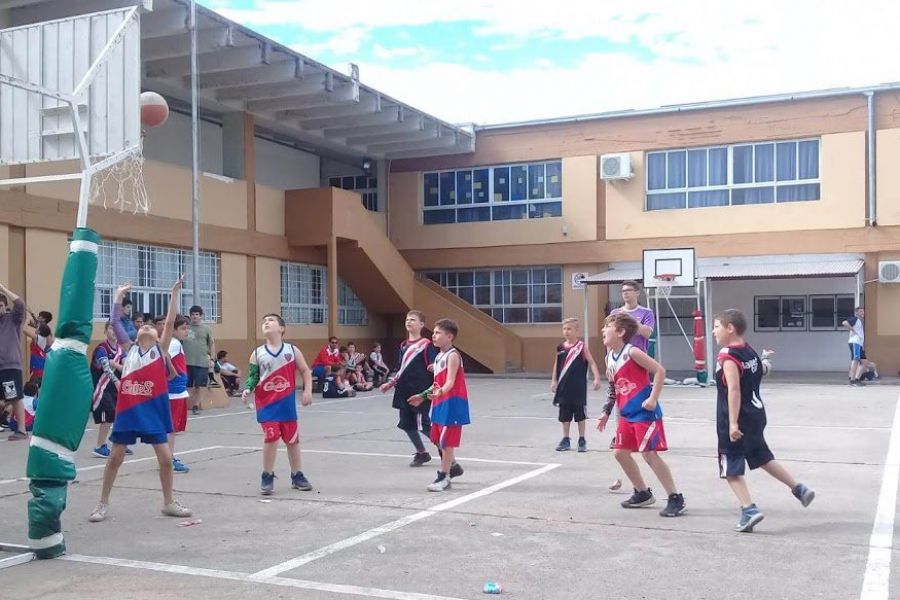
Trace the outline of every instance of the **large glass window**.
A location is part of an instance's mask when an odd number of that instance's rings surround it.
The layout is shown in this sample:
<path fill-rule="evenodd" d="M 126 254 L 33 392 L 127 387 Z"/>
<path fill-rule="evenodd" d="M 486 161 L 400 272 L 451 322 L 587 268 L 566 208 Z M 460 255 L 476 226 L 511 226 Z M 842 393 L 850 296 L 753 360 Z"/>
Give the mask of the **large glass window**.
<path fill-rule="evenodd" d="M 179 310 L 184 313 L 194 304 L 193 290 L 190 286 L 193 280 L 193 264 L 191 251 L 182 249 L 118 242 L 102 241 L 99 248 L 93 312 L 94 319 L 104 321 L 109 319 L 116 287 L 130 281 L 134 286 L 128 297 L 132 300 L 134 312 L 149 313 L 154 316 L 163 315 L 167 312 L 173 284 L 181 274 L 185 274 L 185 286 L 182 290 Z M 204 321 L 217 322 L 221 319 L 219 310 L 221 294 L 219 283 L 220 256 L 210 252 L 200 252 L 200 263 L 198 304 L 204 308 Z"/>
<path fill-rule="evenodd" d="M 498 166 L 462 170 L 424 173 L 424 186 L 423 223 L 428 224 L 465 223 L 480 221 L 557 217 L 562 215 L 562 170 L 560 161 L 553 162 Z"/>
<path fill-rule="evenodd" d="M 680 149 L 648 153 L 646 159 L 646 210 L 655 210 L 806 201 L 820 199 L 819 164 L 819 140 L 814 139 L 700 148 Z"/>
<path fill-rule="evenodd" d="M 281 262 L 281 314 L 287 324 L 324 324 L 328 322 L 327 269 L 322 266 L 297 263 Z M 366 325 L 368 321 L 368 314 L 364 305 L 352 289 L 344 280 L 339 278 L 338 285 L 338 324 L 343 325 Z"/>
<path fill-rule="evenodd" d="M 354 191 L 360 195 L 362 204 L 366 209 L 374 212 L 378 212 L 377 188 L 377 178 L 358 174 L 358 176 L 330 177 L 328 181 L 330 187 Z"/>
<path fill-rule="evenodd" d="M 435 271 L 424 273 L 427 277 L 500 322 L 509 324 L 558 323 L 562 321 L 562 269 L 558 267 L 530 267 L 509 269 Z"/>

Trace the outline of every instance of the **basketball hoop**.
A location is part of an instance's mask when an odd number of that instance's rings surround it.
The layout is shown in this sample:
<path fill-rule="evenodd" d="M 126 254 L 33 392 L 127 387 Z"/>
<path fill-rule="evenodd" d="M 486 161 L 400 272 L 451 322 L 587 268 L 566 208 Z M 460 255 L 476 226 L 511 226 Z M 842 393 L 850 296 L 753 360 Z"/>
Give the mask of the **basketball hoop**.
<path fill-rule="evenodd" d="M 133 214 L 141 213 L 147 214 L 150 207 L 150 200 L 145 184 L 143 174 L 144 159 L 142 150 L 143 146 L 143 134 L 140 143 L 131 149 L 123 159 L 102 170 L 97 171 L 91 179 L 90 201 L 94 204 L 102 205 L 104 209 L 117 209 L 121 212 L 129 211 Z"/>
<path fill-rule="evenodd" d="M 668 299 L 671 293 L 676 275 L 672 274 L 659 274 L 654 276 L 657 283 L 655 288 L 658 296 L 664 298 Z"/>

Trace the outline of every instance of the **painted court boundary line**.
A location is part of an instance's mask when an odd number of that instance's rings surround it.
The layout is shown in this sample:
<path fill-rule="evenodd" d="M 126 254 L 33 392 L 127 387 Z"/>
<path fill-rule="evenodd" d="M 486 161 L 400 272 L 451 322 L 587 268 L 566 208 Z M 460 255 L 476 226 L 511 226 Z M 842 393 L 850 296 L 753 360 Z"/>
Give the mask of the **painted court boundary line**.
<path fill-rule="evenodd" d="M 471 493 L 448 501 L 374 528 L 352 537 L 336 542 L 250 575 L 253 580 L 268 579 L 364 542 L 399 529 L 416 522 L 436 515 L 461 505 L 486 496 L 548 472 L 562 466 L 559 464 L 548 464 L 542 467 Z"/>
<path fill-rule="evenodd" d="M 869 543 L 869 552 L 860 599 L 865 600 L 885 600 L 889 599 L 890 576 L 892 555 L 893 535 L 898 489 L 900 482 L 900 398 L 897 400 L 891 433 L 873 527 Z"/>
<path fill-rule="evenodd" d="M 242 582 L 253 584 L 263 584 L 359 596 L 392 600 L 462 600 L 464 599 L 427 594 L 389 590 L 371 587 L 327 583 L 280 577 L 255 578 L 248 573 L 209 569 L 133 560 L 73 554 L 61 556 L 59 560 L 82 563 L 135 569 Z"/>
<path fill-rule="evenodd" d="M 398 454 L 367 452 L 324 450 L 304 449 L 301 453 L 326 454 L 372 457 L 398 458 L 409 459 L 410 454 Z M 546 466 L 552 463 L 539 462 L 519 461 L 496 459 L 490 459 L 463 457 L 458 457 L 458 460 L 470 462 L 475 462 L 501 464 L 528 466 Z M 258 451 L 262 451 L 262 448 L 257 446 L 221 446 L 220 449 Z M 279 452 L 286 452 L 285 448 L 279 448 Z"/>

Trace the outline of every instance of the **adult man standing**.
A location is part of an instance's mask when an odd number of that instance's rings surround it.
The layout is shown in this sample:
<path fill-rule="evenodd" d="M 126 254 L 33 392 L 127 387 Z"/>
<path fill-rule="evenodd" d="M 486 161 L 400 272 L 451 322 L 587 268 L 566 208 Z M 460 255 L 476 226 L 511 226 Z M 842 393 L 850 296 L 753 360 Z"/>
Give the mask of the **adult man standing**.
<path fill-rule="evenodd" d="M 652 310 L 638 304 L 641 287 L 636 281 L 630 280 L 622 283 L 621 290 L 624 306 L 614 309 L 611 314 L 623 312 L 633 317 L 638 322 L 638 331 L 631 339 L 629 343 L 648 354 L 649 339 L 652 335 L 656 324 L 656 318 Z"/>
<path fill-rule="evenodd" d="M 202 322 L 204 313 L 202 307 L 195 305 L 189 309 L 190 323 L 187 337 L 183 342 L 188 374 L 188 389 L 192 413 L 196 416 L 200 411 L 200 388 L 207 388 L 210 358 L 215 355 L 215 349 L 214 340 L 210 328 Z"/>
<path fill-rule="evenodd" d="M 23 402 L 23 369 L 21 347 L 21 334 L 27 308 L 21 298 L 0 283 L 0 399 L 13 403 L 15 417 L 18 430 L 13 432 L 9 436 L 9 441 L 28 439 L 25 427 L 25 410 Z"/>
<path fill-rule="evenodd" d="M 864 328 L 864 321 L 865 311 L 863 307 L 856 307 L 855 311 L 855 315 L 842 322 L 842 326 L 850 331 L 848 341 L 851 359 L 849 370 L 849 385 L 865 385 L 861 379 L 862 375 L 866 372 L 866 366 L 867 360 L 864 348 L 864 341 L 865 337 Z"/>

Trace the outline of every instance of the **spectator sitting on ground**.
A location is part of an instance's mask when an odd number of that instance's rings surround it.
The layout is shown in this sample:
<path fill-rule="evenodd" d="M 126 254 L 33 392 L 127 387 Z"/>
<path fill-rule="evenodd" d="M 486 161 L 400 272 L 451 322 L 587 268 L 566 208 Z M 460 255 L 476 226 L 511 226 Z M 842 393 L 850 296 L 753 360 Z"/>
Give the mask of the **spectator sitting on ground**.
<path fill-rule="evenodd" d="M 322 394 L 324 398 L 340 398 L 353 397 L 357 394 L 345 379 L 346 369 L 343 365 L 335 364 L 329 368 L 329 373 L 324 379 Z"/>
<path fill-rule="evenodd" d="M 312 368 L 313 377 L 323 381 L 330 373 L 330 366 L 337 364 L 341 364 L 343 361 L 341 357 L 337 337 L 330 337 L 327 344 L 320 350 L 313 363 Z"/>
<path fill-rule="evenodd" d="M 23 397 L 22 401 L 24 409 L 24 428 L 26 432 L 31 432 L 33 428 L 37 407 L 38 400 L 40 379 L 33 378 L 23 386 Z M 9 427 L 16 430 L 17 424 L 15 418 L 9 421 Z"/>
<path fill-rule="evenodd" d="M 390 371 L 389 367 L 384 363 L 382 353 L 382 348 L 380 343 L 376 343 L 373 347 L 370 353 L 368 362 L 373 371 L 373 384 L 378 385 L 385 381 Z"/>
<path fill-rule="evenodd" d="M 217 359 L 216 363 L 218 371 L 220 374 L 225 388 L 228 395 L 240 395 L 240 373 L 236 366 L 229 362 L 227 359 L 228 352 L 225 350 L 220 350 L 217 354 Z"/>
<path fill-rule="evenodd" d="M 366 363 L 366 359 L 365 355 L 356 351 L 356 346 L 354 342 L 349 342 L 347 346 L 347 350 L 345 354 L 348 374 L 348 379 L 352 386 L 358 391 L 369 391 L 373 386 L 371 379 L 371 370 Z"/>

